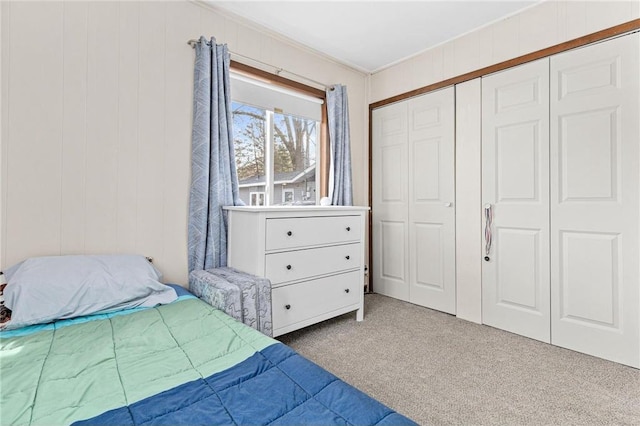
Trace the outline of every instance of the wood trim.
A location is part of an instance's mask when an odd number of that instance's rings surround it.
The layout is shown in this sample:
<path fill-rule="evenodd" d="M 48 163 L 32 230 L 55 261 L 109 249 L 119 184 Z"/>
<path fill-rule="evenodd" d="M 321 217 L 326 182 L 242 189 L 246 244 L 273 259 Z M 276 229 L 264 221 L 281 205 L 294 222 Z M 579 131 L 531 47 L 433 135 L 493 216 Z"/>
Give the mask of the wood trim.
<path fill-rule="evenodd" d="M 327 106 L 325 101 L 322 106 L 322 112 L 320 134 L 320 144 L 319 148 L 320 158 L 318 164 L 320 168 L 319 172 L 320 186 L 319 184 L 320 197 L 327 197 L 329 192 L 328 188 L 329 184 L 330 162 L 330 148 L 328 130 L 328 123 Z"/>
<path fill-rule="evenodd" d="M 590 34 L 540 50 L 505 61 L 457 76 L 426 86 L 375 102 L 369 105 L 370 109 L 374 109 L 442 88 L 460 83 L 520 65 L 529 62 L 599 41 L 632 31 L 640 29 L 640 19 L 636 19 L 631 21 Z"/>
<path fill-rule="evenodd" d="M 230 68 L 234 71 L 260 80 L 264 82 L 282 87 L 299 91 L 305 94 L 325 100 L 326 100 L 326 95 L 325 91 L 306 85 L 254 67 L 232 60 L 230 62 Z"/>
<path fill-rule="evenodd" d="M 442 81 L 410 91 L 388 98 L 369 104 L 369 133 L 368 137 L 369 167 L 368 179 L 369 185 L 368 191 L 369 213 L 369 273 L 368 277 L 369 291 L 374 292 L 373 283 L 373 229 L 372 220 L 373 216 L 372 191 L 372 147 L 373 143 L 372 126 L 372 114 L 374 109 L 393 103 L 401 101 L 439 89 L 460 83 L 546 57 L 613 37 L 640 29 L 640 19 L 636 19 L 562 43 L 524 55 L 467 73 Z"/>
<path fill-rule="evenodd" d="M 373 231 L 373 226 L 372 222 L 373 218 L 372 209 L 373 208 L 372 201 L 372 134 L 373 126 L 372 122 L 373 108 L 369 108 L 368 121 L 369 146 L 368 151 L 368 204 L 370 208 L 368 212 L 368 230 L 369 234 L 368 243 L 368 270 L 367 291 L 370 293 L 374 292 L 372 275 L 373 275 Z"/>

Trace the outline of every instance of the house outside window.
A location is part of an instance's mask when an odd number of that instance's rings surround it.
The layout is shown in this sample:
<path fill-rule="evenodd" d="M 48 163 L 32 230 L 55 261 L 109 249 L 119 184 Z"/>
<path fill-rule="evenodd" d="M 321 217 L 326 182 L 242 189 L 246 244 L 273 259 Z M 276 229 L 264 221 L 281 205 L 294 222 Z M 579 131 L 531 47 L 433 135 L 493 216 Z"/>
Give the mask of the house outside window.
<path fill-rule="evenodd" d="M 253 81 L 243 76 L 239 77 L 232 74 L 232 100 L 233 132 L 236 162 L 239 183 L 240 197 L 247 205 L 296 205 L 317 204 L 319 199 L 317 160 L 319 150 L 320 122 L 322 101 L 318 99 L 311 99 L 307 96 L 270 88 L 263 83 Z M 267 107 L 271 104 L 282 105 L 282 107 Z"/>

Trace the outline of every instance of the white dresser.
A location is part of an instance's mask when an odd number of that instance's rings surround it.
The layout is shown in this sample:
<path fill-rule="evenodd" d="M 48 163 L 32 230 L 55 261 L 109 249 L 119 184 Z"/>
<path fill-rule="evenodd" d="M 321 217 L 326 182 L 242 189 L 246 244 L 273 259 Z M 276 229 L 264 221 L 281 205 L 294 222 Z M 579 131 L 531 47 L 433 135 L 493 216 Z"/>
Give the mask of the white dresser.
<path fill-rule="evenodd" d="M 365 214 L 369 207 L 317 206 L 274 206 L 270 207 L 225 207 L 228 213 L 228 266 L 256 275 L 269 278 L 272 284 L 272 308 L 274 337 L 357 309 L 357 321 L 363 320 Z"/>

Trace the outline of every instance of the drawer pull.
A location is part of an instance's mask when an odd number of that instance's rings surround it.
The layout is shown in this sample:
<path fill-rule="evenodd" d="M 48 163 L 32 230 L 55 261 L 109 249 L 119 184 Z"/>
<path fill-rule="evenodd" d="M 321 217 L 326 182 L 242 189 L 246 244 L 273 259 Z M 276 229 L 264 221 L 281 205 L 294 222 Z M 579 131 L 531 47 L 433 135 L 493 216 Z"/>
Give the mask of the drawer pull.
<path fill-rule="evenodd" d="M 290 310 L 291 306 L 292 305 L 289 304 L 285 305 L 285 309 Z"/>
<path fill-rule="evenodd" d="M 349 231 L 352 229 L 350 227 L 346 227 L 346 230 Z"/>
<path fill-rule="evenodd" d="M 292 236 L 293 235 L 292 231 L 288 231 L 287 234 L 287 236 Z"/>
<path fill-rule="evenodd" d="M 344 293 L 349 293 L 350 292 L 350 288 L 349 290 L 348 288 L 344 290 L 346 292 Z"/>
<path fill-rule="evenodd" d="M 348 255 L 344 257 L 346 258 L 344 259 L 349 260 L 350 258 L 350 256 Z"/>
<path fill-rule="evenodd" d="M 293 269 L 291 268 L 293 267 L 289 264 L 290 265 L 286 265 L 286 269 L 289 270 Z"/>

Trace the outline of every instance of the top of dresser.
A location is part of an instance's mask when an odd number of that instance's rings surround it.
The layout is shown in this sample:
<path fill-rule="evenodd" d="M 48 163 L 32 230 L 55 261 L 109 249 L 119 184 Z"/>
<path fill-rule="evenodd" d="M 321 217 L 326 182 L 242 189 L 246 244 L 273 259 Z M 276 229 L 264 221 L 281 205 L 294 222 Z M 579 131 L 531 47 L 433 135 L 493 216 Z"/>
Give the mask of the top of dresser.
<path fill-rule="evenodd" d="M 223 209 L 231 211 L 254 212 L 256 213 L 261 212 L 286 212 L 290 213 L 305 212 L 320 212 L 324 213 L 337 212 L 342 212 L 355 211 L 359 212 L 363 211 L 367 211 L 371 208 L 364 206 L 330 206 L 308 205 L 303 205 L 299 206 L 224 206 Z"/>

